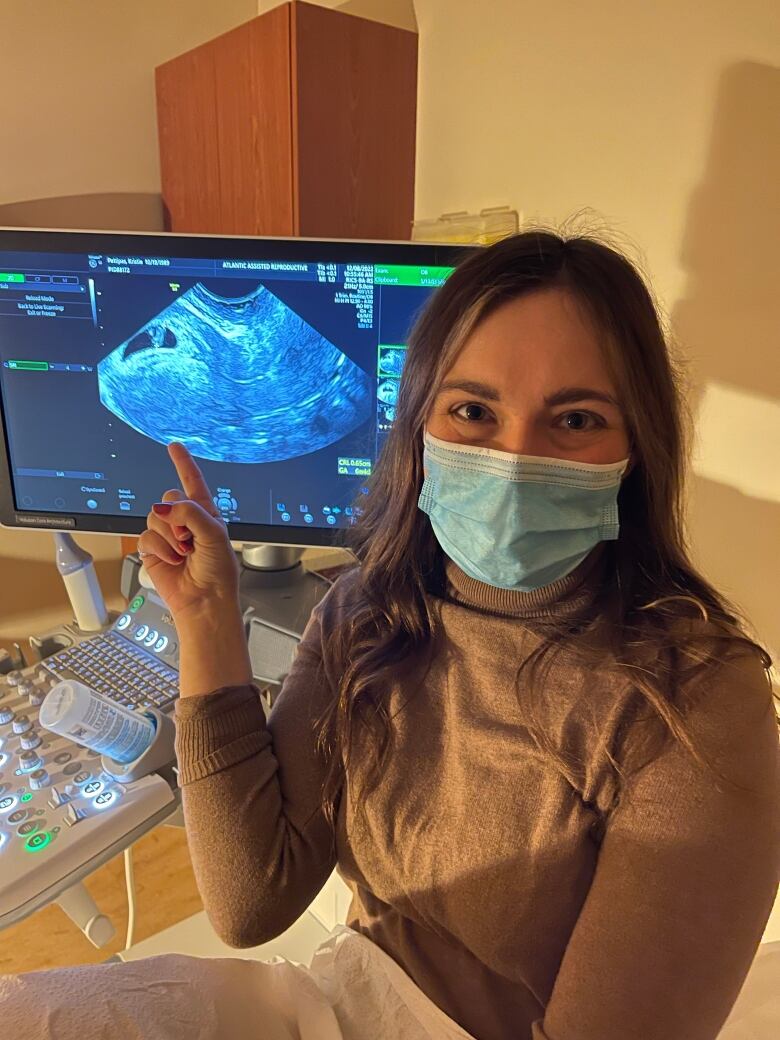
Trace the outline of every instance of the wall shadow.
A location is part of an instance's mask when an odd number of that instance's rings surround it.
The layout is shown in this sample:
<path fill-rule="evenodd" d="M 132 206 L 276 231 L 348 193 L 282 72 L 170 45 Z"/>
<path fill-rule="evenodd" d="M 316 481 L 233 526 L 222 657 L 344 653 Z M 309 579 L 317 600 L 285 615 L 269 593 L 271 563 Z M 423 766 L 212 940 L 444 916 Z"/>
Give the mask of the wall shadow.
<path fill-rule="evenodd" d="M 101 193 L 44 198 L 0 204 L 0 226 L 103 230 L 155 231 L 164 229 L 162 200 L 158 193 Z"/>
<path fill-rule="evenodd" d="M 716 90 L 710 144 L 702 177 L 692 196 L 682 243 L 681 261 L 688 274 L 685 289 L 670 315 L 672 335 L 688 368 L 690 405 L 695 419 L 706 387 L 717 385 L 780 403 L 780 361 L 776 341 L 780 318 L 780 300 L 777 244 L 780 239 L 780 144 L 776 116 L 780 102 L 780 69 L 753 62 L 740 62 L 725 69 Z M 695 460 L 689 492 L 689 533 L 694 560 L 704 574 L 742 609 L 773 656 L 780 656 L 780 614 L 775 603 L 780 545 L 779 462 L 778 426 L 758 422 L 750 430 L 750 408 L 723 409 L 714 419 L 720 430 L 731 428 L 748 446 L 741 454 L 740 465 L 752 467 L 754 494 L 743 494 L 735 463 L 732 483 L 727 471 L 717 481 L 697 473 Z"/>

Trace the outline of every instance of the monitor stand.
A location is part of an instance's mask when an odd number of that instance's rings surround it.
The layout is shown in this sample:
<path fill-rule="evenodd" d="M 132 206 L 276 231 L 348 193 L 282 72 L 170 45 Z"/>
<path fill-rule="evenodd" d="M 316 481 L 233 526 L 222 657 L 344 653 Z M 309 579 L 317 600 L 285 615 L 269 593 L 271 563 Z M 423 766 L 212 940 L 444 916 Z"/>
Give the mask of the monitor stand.
<path fill-rule="evenodd" d="M 239 556 L 240 570 L 239 593 L 242 611 L 252 608 L 254 614 L 278 628 L 300 636 L 303 632 L 312 610 L 330 586 L 325 579 L 304 569 L 302 562 L 303 548 L 259 543 L 244 543 Z"/>

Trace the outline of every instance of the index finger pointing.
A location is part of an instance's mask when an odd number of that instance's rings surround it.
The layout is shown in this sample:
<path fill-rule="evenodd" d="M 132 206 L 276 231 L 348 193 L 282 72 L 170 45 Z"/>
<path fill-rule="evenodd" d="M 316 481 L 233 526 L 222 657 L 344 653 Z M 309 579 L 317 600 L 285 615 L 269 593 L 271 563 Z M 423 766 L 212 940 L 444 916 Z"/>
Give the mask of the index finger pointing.
<path fill-rule="evenodd" d="M 179 442 L 171 442 L 168 446 L 168 453 L 175 467 L 183 488 L 188 498 L 199 503 L 212 512 L 214 507 L 211 492 L 199 467 L 186 447 Z"/>

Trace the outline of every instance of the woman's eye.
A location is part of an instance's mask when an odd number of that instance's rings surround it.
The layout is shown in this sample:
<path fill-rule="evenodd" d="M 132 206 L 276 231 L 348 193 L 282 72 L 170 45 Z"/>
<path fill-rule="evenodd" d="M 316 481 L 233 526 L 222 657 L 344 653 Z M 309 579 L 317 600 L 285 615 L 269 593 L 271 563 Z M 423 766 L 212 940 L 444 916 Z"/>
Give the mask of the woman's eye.
<path fill-rule="evenodd" d="M 455 409 L 451 412 L 459 418 L 468 422 L 482 422 L 489 413 L 485 407 L 475 402 L 470 402 Z"/>
<path fill-rule="evenodd" d="M 588 432 L 595 429 L 603 427 L 605 423 L 603 419 L 594 413 L 583 411 L 573 411 L 562 415 L 557 418 L 556 424 L 572 432 Z"/>

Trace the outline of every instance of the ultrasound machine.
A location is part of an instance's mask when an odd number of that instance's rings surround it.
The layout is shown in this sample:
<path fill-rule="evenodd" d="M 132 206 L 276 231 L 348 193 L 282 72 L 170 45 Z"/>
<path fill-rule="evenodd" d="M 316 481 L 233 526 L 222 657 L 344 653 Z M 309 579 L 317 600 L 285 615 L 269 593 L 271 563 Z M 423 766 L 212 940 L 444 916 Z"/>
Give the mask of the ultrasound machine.
<path fill-rule="evenodd" d="M 304 547 L 338 547 L 360 514 L 360 501 L 393 421 L 410 327 L 419 311 L 466 251 L 463 247 L 420 244 L 100 232 L 0 229 L 0 525 L 51 532 L 64 543 L 80 532 L 138 536 L 152 504 L 179 482 L 165 446 L 174 439 L 186 445 L 201 467 L 232 541 L 240 543 L 241 600 L 253 673 L 271 708 L 312 608 L 329 586 L 329 577 L 303 568 Z M 170 718 L 178 689 L 178 646 L 174 622 L 134 553 L 124 558 L 120 590 L 127 605 L 121 613 L 102 611 L 106 623 L 86 631 L 72 617 L 51 631 L 30 634 L 31 661 L 0 661 L 0 929 L 55 900 L 99 947 L 114 933 L 81 883 L 82 879 L 180 808 L 174 754 L 123 775 L 103 757 L 38 725 L 38 710 L 48 690 L 62 679 L 76 679 L 134 711 L 154 709 Z M 13 610 L 13 589 L 0 589 L 3 613 Z"/>

